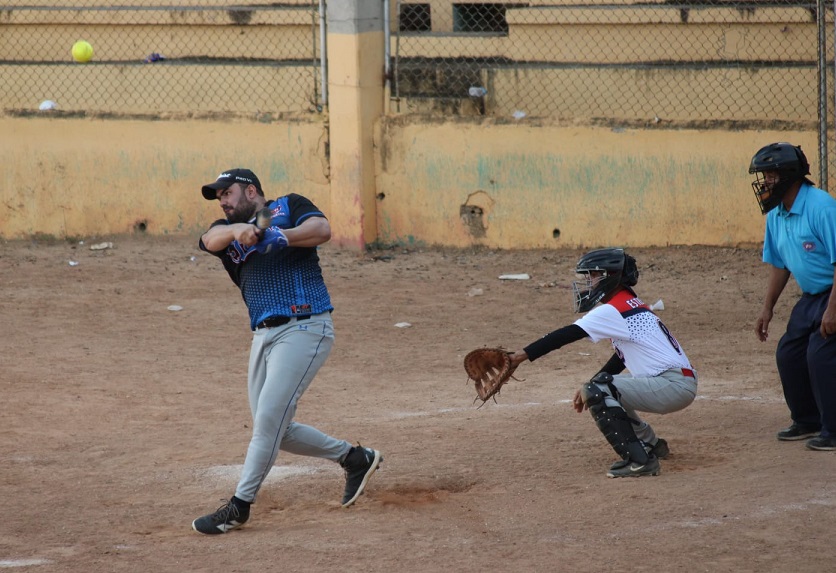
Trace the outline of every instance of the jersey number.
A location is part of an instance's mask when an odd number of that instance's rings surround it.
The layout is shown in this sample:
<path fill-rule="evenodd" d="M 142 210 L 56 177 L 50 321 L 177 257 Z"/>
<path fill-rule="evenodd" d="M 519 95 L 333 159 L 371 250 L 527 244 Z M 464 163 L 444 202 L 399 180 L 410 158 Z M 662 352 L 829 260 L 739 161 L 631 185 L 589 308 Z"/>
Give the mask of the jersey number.
<path fill-rule="evenodd" d="M 659 327 L 667 338 L 673 348 L 677 353 L 677 354 L 681 354 L 681 350 L 678 342 L 665 325 L 659 319 L 658 323 Z"/>

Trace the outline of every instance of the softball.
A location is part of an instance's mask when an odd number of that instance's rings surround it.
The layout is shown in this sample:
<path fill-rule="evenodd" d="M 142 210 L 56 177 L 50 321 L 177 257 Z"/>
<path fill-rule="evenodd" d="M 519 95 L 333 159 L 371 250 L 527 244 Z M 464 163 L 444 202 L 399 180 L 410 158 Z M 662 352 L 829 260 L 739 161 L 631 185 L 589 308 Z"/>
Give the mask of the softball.
<path fill-rule="evenodd" d="M 78 40 L 72 47 L 71 53 L 74 60 L 80 63 L 87 63 L 93 58 L 93 47 L 89 42 L 82 40 Z"/>

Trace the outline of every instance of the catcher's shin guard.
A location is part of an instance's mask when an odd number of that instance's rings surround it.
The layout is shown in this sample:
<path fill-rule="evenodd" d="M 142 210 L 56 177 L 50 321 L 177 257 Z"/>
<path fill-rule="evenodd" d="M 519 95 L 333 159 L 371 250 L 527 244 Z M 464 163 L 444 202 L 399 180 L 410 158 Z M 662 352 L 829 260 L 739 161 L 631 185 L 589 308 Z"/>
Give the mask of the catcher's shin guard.
<path fill-rule="evenodd" d="M 629 459 L 640 464 L 648 462 L 648 455 L 643 444 L 636 435 L 632 423 L 625 410 L 619 406 L 606 406 L 605 399 L 610 396 L 597 384 L 611 385 L 613 379 L 611 375 L 604 373 L 599 373 L 588 383 L 583 385 L 581 389 L 582 397 L 598 427 L 617 454 L 625 460 Z"/>

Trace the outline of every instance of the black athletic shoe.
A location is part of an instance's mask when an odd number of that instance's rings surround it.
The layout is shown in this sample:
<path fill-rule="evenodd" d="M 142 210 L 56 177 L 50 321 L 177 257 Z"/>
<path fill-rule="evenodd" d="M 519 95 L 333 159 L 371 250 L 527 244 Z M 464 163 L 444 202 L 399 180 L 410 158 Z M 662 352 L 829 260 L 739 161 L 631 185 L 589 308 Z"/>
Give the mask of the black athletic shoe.
<path fill-rule="evenodd" d="M 378 451 L 358 445 L 350 450 L 341 465 L 345 469 L 346 482 L 342 504 L 343 508 L 352 505 L 363 492 L 370 478 L 383 460 L 382 454 Z"/>
<path fill-rule="evenodd" d="M 651 447 L 647 448 L 648 454 L 654 456 L 658 459 L 666 459 L 670 453 L 670 451 L 667 441 L 661 438 L 658 438 L 657 443 Z M 631 460 L 622 460 L 624 459 L 615 461 L 610 467 L 610 470 L 619 470 L 629 464 Z"/>
<path fill-rule="evenodd" d="M 658 438 L 657 443 L 650 448 L 649 453 L 659 459 L 665 459 L 670 454 L 670 450 L 667 441 L 661 438 Z"/>
<path fill-rule="evenodd" d="M 836 451 L 836 437 L 829 437 L 817 436 L 807 441 L 806 446 L 808 449 L 820 451 Z"/>
<path fill-rule="evenodd" d="M 661 466 L 658 459 L 654 456 L 650 456 L 647 462 L 642 464 L 629 460 L 619 468 L 612 468 L 608 471 L 607 476 L 612 478 L 627 477 L 658 476 L 661 472 Z"/>
<path fill-rule="evenodd" d="M 791 426 L 782 430 L 777 433 L 777 439 L 784 441 L 795 441 L 818 435 L 820 430 L 818 427 L 805 426 L 794 423 Z"/>
<path fill-rule="evenodd" d="M 200 533 L 209 535 L 226 533 L 243 525 L 249 519 L 249 507 L 239 507 L 231 499 L 213 513 L 199 518 L 193 521 L 192 528 L 196 531 Z"/>

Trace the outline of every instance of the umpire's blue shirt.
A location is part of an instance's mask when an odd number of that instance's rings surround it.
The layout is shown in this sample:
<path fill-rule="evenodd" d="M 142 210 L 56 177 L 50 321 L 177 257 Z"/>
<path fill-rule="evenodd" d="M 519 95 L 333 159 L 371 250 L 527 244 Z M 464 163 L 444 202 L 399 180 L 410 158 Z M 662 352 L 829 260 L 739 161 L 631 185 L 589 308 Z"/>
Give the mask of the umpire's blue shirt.
<path fill-rule="evenodd" d="M 804 293 L 818 294 L 832 289 L 836 256 L 836 200 L 824 191 L 804 181 L 790 211 L 786 210 L 782 203 L 767 214 L 767 218 L 763 252 L 763 261 L 779 268 L 789 270 Z"/>

